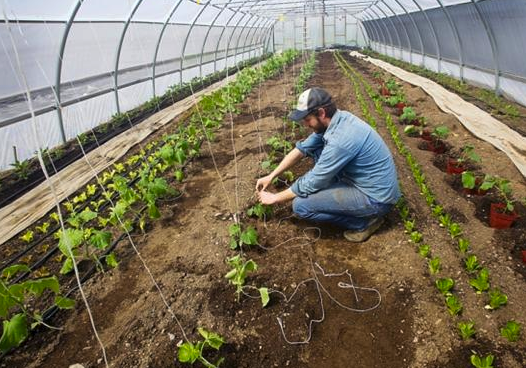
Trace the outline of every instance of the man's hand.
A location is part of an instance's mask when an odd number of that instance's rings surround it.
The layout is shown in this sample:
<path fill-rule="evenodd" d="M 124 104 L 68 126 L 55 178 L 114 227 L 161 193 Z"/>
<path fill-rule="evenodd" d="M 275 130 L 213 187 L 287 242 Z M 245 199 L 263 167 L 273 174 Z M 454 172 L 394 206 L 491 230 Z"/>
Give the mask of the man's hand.
<path fill-rule="evenodd" d="M 265 205 L 272 205 L 278 202 L 278 195 L 275 194 L 264 190 L 262 190 L 257 192 L 258 197 L 260 202 Z"/>
<path fill-rule="evenodd" d="M 261 178 L 257 180 L 256 186 L 256 190 L 259 191 L 263 191 L 267 189 L 267 188 L 271 183 L 274 178 L 272 175 L 268 175 L 266 176 Z"/>

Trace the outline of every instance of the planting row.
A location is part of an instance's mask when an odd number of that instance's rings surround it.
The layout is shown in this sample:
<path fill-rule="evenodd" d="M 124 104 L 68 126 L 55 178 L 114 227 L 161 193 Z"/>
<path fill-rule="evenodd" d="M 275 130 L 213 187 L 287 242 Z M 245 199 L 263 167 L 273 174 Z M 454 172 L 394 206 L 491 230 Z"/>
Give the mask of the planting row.
<path fill-rule="evenodd" d="M 397 148 L 406 159 L 411 168 L 416 182 L 439 221 L 441 226 L 446 228 L 452 238 L 458 240 L 458 247 L 462 254 L 467 254 L 469 247 L 469 240 L 461 236 L 462 232 L 460 225 L 451 221 L 451 216 L 443 211 L 442 207 L 438 205 L 435 196 L 431 193 L 419 166 L 403 142 L 393 121 L 391 115 L 385 112 L 382 106 L 382 100 L 354 69 L 339 55 L 335 55 L 341 67 L 349 71 L 348 75 L 358 91 L 356 80 L 360 81 L 374 102 L 378 114 L 385 119 L 389 131 Z M 471 252 L 464 260 L 465 268 L 468 273 L 473 273 L 479 270 L 477 277 L 470 279 L 470 285 L 479 293 L 489 290 L 490 286 L 488 270 L 484 268 L 480 270 L 476 255 Z M 409 209 L 405 203 L 401 202 L 398 206 L 406 231 L 410 236 L 412 242 L 419 244 L 418 251 L 423 257 L 429 257 L 430 246 L 423 243 L 423 235 L 415 229 L 415 220 L 409 217 Z M 446 296 L 446 304 L 450 313 L 454 315 L 460 314 L 463 306 L 457 296 L 450 295 L 455 283 L 453 279 L 447 277 L 435 280 L 436 287 Z M 508 297 L 495 288 L 489 292 L 487 309 L 497 309 L 507 304 Z M 501 334 L 510 341 L 517 341 L 520 333 L 520 324 L 514 321 L 508 321 L 501 329 Z M 459 332 L 463 338 L 470 338 L 475 332 L 473 321 L 458 322 Z M 485 367 L 484 362 L 491 364 L 494 358 L 492 355 L 481 357 L 473 355 L 470 360 L 475 367 Z M 437 273 L 440 269 L 440 258 L 434 256 L 428 262 L 430 273 Z M 365 116 L 368 111 L 365 103 L 361 103 Z"/>
<path fill-rule="evenodd" d="M 298 56 L 298 52 L 290 51 L 271 58 L 260 68 L 247 68 L 239 72 L 235 80 L 224 87 L 204 97 L 193 109 L 187 123 L 172 134 L 164 135 L 161 140 L 149 143 L 147 147 L 126 161 L 99 175 L 94 183 L 88 184 L 73 200 L 64 203 L 66 217 L 62 218 L 62 211 L 53 213 L 36 228 L 26 231 L 21 237 L 23 242 L 31 242 L 36 232 L 46 235 L 50 232 L 51 223 L 60 223 L 60 227 L 52 236 L 59 242 L 53 247 L 41 245 L 36 253 L 46 253 L 44 258 L 50 259 L 55 251 L 60 254 L 52 260 L 61 264 L 43 278 L 40 261 L 32 265 L 16 263 L 1 270 L 0 289 L 0 318 L 3 322 L 0 349 L 5 352 L 18 345 L 27 338 L 30 331 L 46 323 L 44 316 L 49 309 L 49 295 L 56 294 L 51 308 L 72 308 L 75 301 L 63 297 L 60 293 L 64 288 L 58 278 L 70 273 L 77 264 L 92 261 L 96 269 L 103 269 L 103 263 L 114 268 L 118 262 L 115 256 L 107 251 L 112 248 L 112 241 L 129 237 L 132 231 L 146 231 L 147 222 L 161 217 L 158 205 L 159 200 L 176 199 L 179 194 L 173 187 L 172 182 L 184 180 L 184 169 L 189 160 L 199 155 L 202 141 L 214 139 L 214 131 L 221 126 L 225 114 L 236 111 L 235 104 L 245 99 L 248 92 L 258 83 L 275 75 Z M 100 199 L 95 199 L 97 186 L 101 189 Z"/>

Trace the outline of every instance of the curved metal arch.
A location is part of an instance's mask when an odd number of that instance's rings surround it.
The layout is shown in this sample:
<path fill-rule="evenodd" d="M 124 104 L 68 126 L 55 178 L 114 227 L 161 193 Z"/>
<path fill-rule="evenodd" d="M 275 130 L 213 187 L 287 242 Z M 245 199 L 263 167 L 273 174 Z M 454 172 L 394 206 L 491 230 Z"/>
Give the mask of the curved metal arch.
<path fill-rule="evenodd" d="M 403 59 L 403 47 L 401 43 L 401 39 L 398 31 L 392 20 L 383 9 L 380 8 L 378 4 L 380 3 L 376 3 L 374 6 L 384 14 L 385 18 L 383 19 L 387 19 L 390 22 L 392 26 L 395 31 L 397 40 L 398 40 L 398 44 L 400 49 L 400 59 Z M 394 55 L 394 49 L 393 51 L 393 57 Z"/>
<path fill-rule="evenodd" d="M 423 14 L 427 21 L 432 31 L 436 47 L 437 55 L 437 62 L 438 60 L 437 71 L 440 72 L 441 70 L 441 53 L 437 35 L 436 30 L 434 26 L 430 20 L 427 14 L 416 0 L 412 0 L 413 3 L 418 7 L 419 11 Z"/>
<path fill-rule="evenodd" d="M 276 21 L 271 21 L 273 20 L 269 18 L 270 22 L 267 26 L 266 24 L 267 30 L 260 35 L 258 39 L 258 42 L 263 42 L 263 48 L 262 52 L 268 51 L 266 45 L 271 42 L 270 41 L 271 36 L 273 39 L 274 27 Z M 274 48 L 273 47 L 273 52 L 275 52 Z"/>
<path fill-rule="evenodd" d="M 211 0 L 210 0 L 204 4 L 194 17 L 185 38 L 181 49 L 180 58 L 180 63 L 179 84 L 182 85 L 183 81 L 183 70 L 184 56 L 186 49 L 187 43 L 191 33 L 197 21 L 203 13 L 211 3 Z"/>
<path fill-rule="evenodd" d="M 175 12 L 178 8 L 182 1 L 183 0 L 178 0 L 173 6 L 170 10 L 164 22 L 158 38 L 156 44 L 153 60 L 152 69 L 152 83 L 153 97 L 157 96 L 156 95 L 156 67 L 158 54 L 162 38 L 169 22 Z"/>
<path fill-rule="evenodd" d="M 373 21 L 368 19 L 367 20 L 366 14 L 362 14 L 362 16 L 365 20 L 365 21 L 369 23 L 366 28 L 365 23 L 364 26 L 368 35 L 370 30 L 373 35 L 374 39 L 373 40 L 374 42 L 381 45 L 381 40 L 380 35 L 375 27 L 373 27 Z"/>
<path fill-rule="evenodd" d="M 387 3 L 388 2 L 383 2 L 384 6 L 386 6 L 388 10 L 390 10 L 401 25 L 404 30 L 409 47 L 409 54 L 410 62 L 412 65 L 413 61 L 412 58 L 413 50 L 412 52 L 413 49 L 410 37 L 409 36 L 408 31 L 405 25 L 401 20 L 399 16 L 394 11 Z M 402 59 L 403 61 L 403 56 Z"/>
<path fill-rule="evenodd" d="M 242 28 L 240 33 L 236 42 L 234 58 L 234 64 L 238 65 L 237 64 L 237 58 L 239 47 L 239 41 L 241 40 L 243 33 L 251 20 L 254 18 L 255 14 L 252 14 L 248 20 Z M 243 53 L 246 47 L 246 41 L 243 45 Z M 255 24 L 256 23 L 258 23 L 262 20 L 256 20 Z M 247 34 L 248 37 L 248 33 L 251 33 L 249 31 Z"/>
<path fill-rule="evenodd" d="M 259 44 L 261 37 L 260 37 L 263 32 L 267 29 L 267 25 L 272 21 L 269 19 L 261 18 L 259 22 L 257 23 L 257 27 L 253 27 L 254 32 L 253 32 L 251 38 L 250 36 L 250 40 L 249 45 L 255 45 Z M 254 57 L 256 57 L 258 51 L 255 47 L 254 49 L 255 52 Z M 249 38 L 250 32 L 248 32 L 247 35 L 247 39 Z M 249 51 L 249 60 L 251 57 L 250 51 Z M 259 33 L 258 31 L 259 28 Z M 246 47 L 246 42 L 245 45 Z"/>
<path fill-rule="evenodd" d="M 372 12 L 377 18 L 379 26 L 379 27 L 384 29 L 385 30 L 385 34 L 387 34 L 389 42 L 390 43 L 386 45 L 390 45 L 393 52 L 393 57 L 394 55 L 394 43 L 392 37 L 384 23 L 380 18 L 381 18 L 379 14 L 375 12 L 372 8 L 367 9 L 367 10 Z M 387 53 L 387 47 L 386 49 L 386 55 Z"/>
<path fill-rule="evenodd" d="M 65 143 L 67 142 L 65 131 L 63 117 L 62 113 L 61 96 L 61 79 L 63 59 L 66 43 L 72 26 L 75 18 L 84 0 L 78 0 L 73 7 L 68 18 L 61 41 L 59 51 L 57 63 L 56 74 L 55 87 L 56 101 L 57 105 L 56 107 L 60 131 L 62 142 Z"/>
<path fill-rule="evenodd" d="M 384 39 L 383 33 L 380 32 L 373 18 L 367 21 L 369 21 L 369 26 L 371 30 L 375 33 L 376 42 L 379 46 L 379 50 L 381 50 L 381 47 L 383 44 L 385 53 L 387 55 L 386 42 Z M 369 16 L 368 14 L 363 14 L 364 18 L 366 15 Z"/>
<path fill-rule="evenodd" d="M 463 67 L 464 63 L 463 50 L 457 27 L 456 26 L 452 19 L 448 9 L 443 4 L 441 0 L 436 0 L 438 4 L 439 4 L 445 15 L 448 21 L 450 27 L 454 35 L 457 46 L 459 61 L 459 76 L 461 81 L 463 81 Z"/>
<path fill-rule="evenodd" d="M 359 29 L 362 34 L 362 36 L 364 39 L 364 41 L 369 48 L 370 46 L 370 40 L 369 35 L 368 35 L 362 22 L 356 18 L 357 22 L 356 23 L 357 29 Z M 358 39 L 357 42 L 358 44 Z"/>
<path fill-rule="evenodd" d="M 481 10 L 477 2 L 473 0 L 470 0 L 474 6 L 479 17 L 484 27 L 488 37 L 492 51 L 493 61 L 494 61 L 495 77 L 495 93 L 500 96 L 500 64 L 498 58 L 498 50 L 496 40 L 494 36 L 493 30 L 490 24 Z"/>
<path fill-rule="evenodd" d="M 228 27 L 230 22 L 234 17 L 237 13 L 237 11 L 233 11 L 232 9 L 232 14 L 225 24 L 220 34 L 216 47 L 214 54 L 214 72 L 217 71 L 217 56 L 222 37 L 225 31 Z M 225 61 L 225 66 L 227 66 L 226 62 Z"/>
<path fill-rule="evenodd" d="M 205 35 L 201 49 L 200 61 L 199 66 L 199 74 L 202 78 L 202 67 L 204 50 L 206 46 L 207 40 L 211 30 L 214 27 L 217 20 L 223 12 L 227 7 L 228 3 L 226 1 L 221 9 L 216 15 L 212 21 Z"/>
<path fill-rule="evenodd" d="M 417 33 L 419 40 L 422 58 L 422 60 L 421 65 L 425 65 L 425 51 L 424 49 L 422 36 L 420 30 L 417 25 L 417 24 L 412 15 L 401 3 L 399 0 L 394 0 L 404 11 L 409 18 L 413 25 L 417 31 Z"/>
<path fill-rule="evenodd" d="M 385 55 L 388 55 L 387 47 L 388 45 L 388 41 L 383 29 L 377 21 L 372 15 L 367 14 L 367 16 L 369 16 L 371 20 L 371 25 L 380 36 L 379 40 L 380 44 L 380 50 L 382 44 L 384 47 L 384 51 Z"/>
<path fill-rule="evenodd" d="M 117 113 L 121 114 L 120 113 L 120 109 L 118 89 L 118 68 L 123 44 L 126 33 L 132 18 L 143 0 L 136 0 L 136 1 L 126 21 L 125 22 L 123 30 L 122 30 L 118 45 L 115 62 L 114 77 L 114 89 L 116 104 Z"/>

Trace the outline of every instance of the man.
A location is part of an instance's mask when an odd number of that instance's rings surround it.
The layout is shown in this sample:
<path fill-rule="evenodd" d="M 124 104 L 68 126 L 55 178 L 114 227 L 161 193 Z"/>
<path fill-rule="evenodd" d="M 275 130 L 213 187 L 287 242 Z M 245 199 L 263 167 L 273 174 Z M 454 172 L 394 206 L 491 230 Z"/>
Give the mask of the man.
<path fill-rule="evenodd" d="M 383 224 L 383 216 L 389 212 L 400 197 L 400 193 L 395 166 L 391 153 L 378 133 L 357 117 L 346 111 L 337 110 L 331 96 L 323 89 L 315 87 L 304 91 L 299 97 L 297 108 L 291 114 L 289 118 L 315 130 L 306 140 L 296 143 L 296 148 L 287 154 L 275 170 L 270 174 L 257 180 L 256 187 L 261 204 L 274 204 L 293 199 L 293 212 L 302 218 L 318 222 L 332 223 L 345 229 L 343 237 L 352 242 L 364 242 Z M 297 163 L 305 156 L 313 158 L 316 164 L 311 170 L 294 182 L 289 189 L 276 193 L 272 193 L 266 190 L 273 179 Z"/>

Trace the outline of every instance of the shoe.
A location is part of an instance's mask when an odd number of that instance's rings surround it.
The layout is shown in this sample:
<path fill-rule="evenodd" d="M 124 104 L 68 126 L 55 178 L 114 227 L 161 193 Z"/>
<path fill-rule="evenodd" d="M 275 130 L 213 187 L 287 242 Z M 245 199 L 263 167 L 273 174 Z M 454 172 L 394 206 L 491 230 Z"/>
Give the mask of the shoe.
<path fill-rule="evenodd" d="M 348 241 L 357 243 L 366 241 L 374 232 L 378 230 L 385 221 L 383 217 L 381 217 L 373 220 L 370 224 L 366 229 L 360 231 L 352 230 L 348 230 L 344 231 L 344 236 Z"/>

